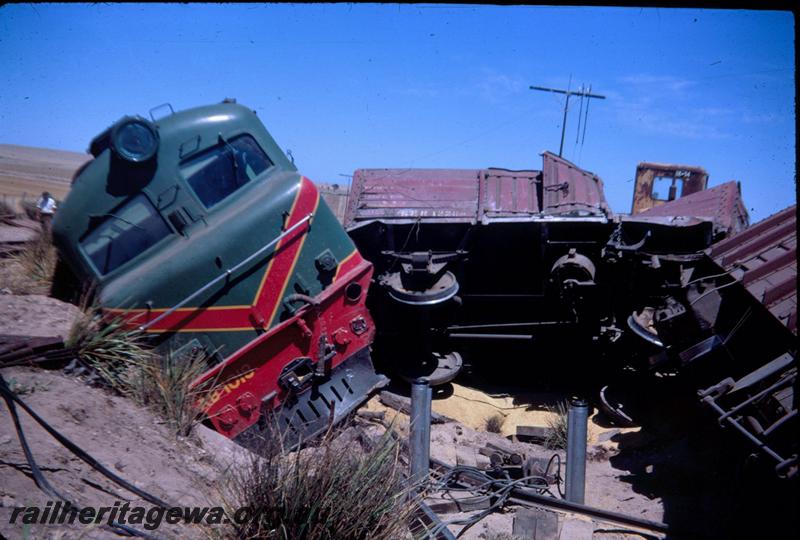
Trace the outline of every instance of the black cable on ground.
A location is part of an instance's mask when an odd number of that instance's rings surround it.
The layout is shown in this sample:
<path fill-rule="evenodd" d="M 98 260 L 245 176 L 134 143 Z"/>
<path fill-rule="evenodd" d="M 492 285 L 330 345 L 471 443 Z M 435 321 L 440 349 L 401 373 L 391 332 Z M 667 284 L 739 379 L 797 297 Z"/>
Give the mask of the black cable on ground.
<path fill-rule="evenodd" d="M 99 472 L 110 480 L 132 493 L 153 504 L 159 506 L 169 506 L 166 502 L 139 488 L 120 477 L 108 469 L 86 452 L 56 430 L 40 417 L 10 390 L 0 374 L 0 391 L 3 391 L 3 396 L 8 403 L 9 398 L 18 404 L 38 423 L 52 436 L 60 443 L 77 457 Z"/>
<path fill-rule="evenodd" d="M 10 390 L 4 377 L 0 373 L 0 392 L 14 423 L 17 435 L 36 484 L 43 491 L 51 497 L 64 501 L 80 512 L 82 507 L 73 503 L 52 486 L 43 475 L 34 458 L 26 439 L 20 422 L 15 403 L 17 403 L 50 434 L 75 455 L 119 485 L 149 501 L 159 506 L 166 507 L 166 503 L 144 491 L 137 488 L 123 479 L 110 472 L 92 457 L 50 426 L 42 419 Z M 112 521 L 112 524 L 101 526 L 124 536 L 135 536 L 149 540 L 158 540 L 154 536 L 124 524 Z"/>
<path fill-rule="evenodd" d="M 561 490 L 562 480 L 563 480 L 560 473 L 561 467 L 561 459 L 560 454 L 554 453 L 549 460 L 545 470 L 545 477 L 550 476 L 550 468 L 553 462 L 557 460 L 557 465 L 556 472 L 555 476 L 557 489 L 559 495 L 563 500 L 565 497 L 565 493 Z"/>
<path fill-rule="evenodd" d="M 450 524 L 465 525 L 456 537 L 460 537 L 468 530 L 494 511 L 505 505 L 513 489 L 517 485 L 534 481 L 541 484 L 533 488 L 540 491 L 546 491 L 548 487 L 546 479 L 537 475 L 527 476 L 514 480 L 510 478 L 498 479 L 491 476 L 484 471 L 475 467 L 463 466 L 456 466 L 449 469 L 437 482 L 433 487 L 433 491 L 459 491 L 467 489 L 472 490 L 487 490 L 495 500 L 489 507 L 474 515 L 467 518 L 456 519 L 441 523 L 440 529 Z M 462 488 L 451 484 L 458 483 L 458 476 L 469 476 L 482 483 L 470 488 Z"/>
<path fill-rule="evenodd" d="M 521 499 L 536 504 L 553 507 L 595 517 L 599 519 L 633 526 L 666 534 L 675 533 L 673 529 L 664 523 L 651 521 L 620 513 L 593 507 L 564 500 L 557 499 L 551 496 L 546 496 L 539 493 L 534 489 L 530 489 L 514 484 L 509 486 L 509 493 L 505 495 L 503 501 L 512 495 L 517 499 Z M 458 469 L 432 457 L 430 462 L 444 471 L 449 471 Z M 470 487 L 469 484 L 461 484 L 465 487 Z M 478 487 L 484 486 L 485 482 L 477 486 Z M 501 487 L 500 495 L 503 495 Z"/>

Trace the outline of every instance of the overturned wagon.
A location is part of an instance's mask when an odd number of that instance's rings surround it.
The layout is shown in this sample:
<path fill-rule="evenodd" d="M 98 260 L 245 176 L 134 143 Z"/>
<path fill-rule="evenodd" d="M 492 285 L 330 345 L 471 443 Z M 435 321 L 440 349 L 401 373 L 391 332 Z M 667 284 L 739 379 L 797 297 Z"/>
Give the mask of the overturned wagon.
<path fill-rule="evenodd" d="M 684 215 L 672 218 L 642 214 L 629 216 L 614 215 L 606 202 L 600 178 L 549 152 L 544 152 L 542 170 L 513 171 L 497 168 L 474 170 L 384 169 L 359 170 L 355 173 L 345 223 L 360 252 L 374 264 L 381 287 L 375 287 L 368 300 L 379 331 L 378 348 L 409 358 L 408 335 L 419 318 L 408 317 L 413 311 L 423 316 L 434 358 L 441 362 L 461 350 L 490 347 L 494 356 L 507 357 L 498 346 L 531 345 L 534 352 L 507 359 L 517 369 L 549 357 L 596 358 L 630 332 L 627 319 L 663 294 L 665 284 L 679 284 L 681 268 L 697 253 L 730 231 L 718 231 L 711 221 Z M 443 366 L 431 361 L 427 369 L 430 374 Z M 410 370 L 415 375 L 427 370 L 423 365 Z M 588 368 L 602 368 L 602 362 L 594 361 Z M 443 297 L 442 287 L 452 294 Z"/>

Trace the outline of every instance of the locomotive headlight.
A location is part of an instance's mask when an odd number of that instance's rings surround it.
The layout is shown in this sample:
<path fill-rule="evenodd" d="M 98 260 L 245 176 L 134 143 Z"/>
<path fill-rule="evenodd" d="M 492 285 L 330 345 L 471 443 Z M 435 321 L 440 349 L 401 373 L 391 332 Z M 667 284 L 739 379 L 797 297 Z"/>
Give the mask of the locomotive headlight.
<path fill-rule="evenodd" d="M 112 151 L 119 157 L 127 161 L 135 163 L 141 163 L 151 160 L 156 153 L 159 143 L 158 132 L 153 124 L 142 118 L 136 117 L 132 118 L 126 118 L 116 124 L 112 130 L 110 139 Z"/>

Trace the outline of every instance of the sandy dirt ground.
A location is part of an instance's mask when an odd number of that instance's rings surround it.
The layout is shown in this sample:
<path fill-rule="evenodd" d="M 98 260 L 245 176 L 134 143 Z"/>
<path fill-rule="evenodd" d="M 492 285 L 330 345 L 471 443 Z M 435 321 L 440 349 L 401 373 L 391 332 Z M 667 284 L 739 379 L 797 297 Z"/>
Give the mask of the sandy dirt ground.
<path fill-rule="evenodd" d="M 5 368 L 1 372 L 18 393 L 41 416 L 115 472 L 173 505 L 218 505 L 226 469 L 235 458 L 230 441 L 215 434 L 203 436 L 200 441 L 175 437 L 154 414 L 126 400 L 59 372 L 23 368 Z M 638 445 L 619 438 L 588 446 L 590 458 L 587 464 L 586 504 L 654 521 L 697 522 L 697 512 L 703 512 L 713 529 L 714 522 L 725 517 L 719 512 L 726 496 L 711 484 L 701 464 L 691 458 L 694 449 L 681 438 L 659 442 L 633 431 L 625 437 L 640 436 Z M 110 538 L 110 532 L 98 529 L 40 526 L 25 528 L 8 524 L 14 506 L 45 505 L 49 497 L 35 487 L 7 411 L 3 408 L 0 420 L 0 534 L 10 538 L 74 538 L 80 531 L 87 538 Z M 149 507 L 138 498 L 111 483 L 70 454 L 22 412 L 22 424 L 37 461 L 53 486 L 83 504 L 112 506 L 115 500 Z M 475 430 L 458 421 L 432 425 L 431 457 L 452 464 L 486 467 L 488 459 L 477 451 L 489 442 L 531 457 L 548 458 L 555 452 L 535 444 L 510 441 L 501 435 Z M 519 506 L 509 505 L 491 514 L 463 535 L 464 540 L 509 540 Z M 591 525 L 594 539 L 624 540 L 643 537 L 638 534 L 607 531 L 621 529 L 618 524 L 596 520 Z M 401 436 L 408 434 L 408 416 L 383 407 L 374 397 L 362 409 L 385 412 L 387 419 L 393 420 Z M 164 525 L 158 532 L 166 538 L 204 538 L 208 532 L 199 529 Z M 561 528 L 569 521 L 587 518 L 561 513 Z M 443 521 L 465 518 L 469 514 L 441 514 Z M 451 524 L 451 530 L 457 533 L 461 527 Z M 649 487 L 640 474 L 651 480 Z"/>
<path fill-rule="evenodd" d="M 206 506 L 216 498 L 216 483 L 225 468 L 196 443 L 177 438 L 149 411 L 136 406 L 128 400 L 88 386 L 82 382 L 59 373 L 21 368 L 6 368 L 2 374 L 34 411 L 115 473 L 174 506 Z M 11 511 L 18 506 L 45 506 L 50 497 L 36 487 L 18 440 L 8 411 L 3 406 L 0 416 L 0 534 L 10 538 L 74 538 L 84 532 L 89 539 L 114 537 L 109 531 L 77 525 L 63 526 L 10 524 Z M 21 421 L 26 437 L 39 466 L 50 483 L 59 491 L 81 505 L 112 506 L 116 500 L 150 508 L 151 505 L 111 482 L 70 453 L 21 410 Z M 205 538 L 203 531 L 186 526 L 181 527 L 164 525 L 158 529 L 171 537 Z"/>
<path fill-rule="evenodd" d="M 37 223 L 36 228 L 10 226 L 4 225 L 0 225 L 0 244 L 11 243 L 22 243 L 32 241 L 38 236 L 39 228 Z"/>
<path fill-rule="evenodd" d="M 74 320 L 82 313 L 78 307 L 43 295 L 27 295 L 23 296 L 0 294 L 0 335 L 19 335 L 37 337 L 58 337 L 67 338 Z"/>
<path fill-rule="evenodd" d="M 2 374 L 10 386 L 35 412 L 111 470 L 134 484 L 175 505 L 203 505 L 214 496 L 215 482 L 226 465 L 213 456 L 220 444 L 213 444 L 205 451 L 203 445 L 178 438 L 167 429 L 159 418 L 129 400 L 89 386 L 82 381 L 59 372 L 19 367 L 2 369 Z M 3 403 L 0 411 L 0 538 L 74 538 L 84 534 L 89 538 L 108 538 L 113 536 L 110 531 L 84 526 L 54 526 L 9 524 L 14 507 L 36 505 L 44 508 L 50 497 L 37 488 L 18 440 L 10 414 Z M 111 507 L 115 501 L 126 501 L 133 505 L 142 503 L 137 497 L 112 483 L 71 454 L 20 409 L 22 426 L 36 460 L 54 488 L 80 504 Z M 67 337 L 74 319 L 81 314 L 80 308 L 42 295 L 0 295 L 0 334 L 21 335 L 40 337 Z M 207 537 L 200 530 L 165 528 L 170 537 Z"/>

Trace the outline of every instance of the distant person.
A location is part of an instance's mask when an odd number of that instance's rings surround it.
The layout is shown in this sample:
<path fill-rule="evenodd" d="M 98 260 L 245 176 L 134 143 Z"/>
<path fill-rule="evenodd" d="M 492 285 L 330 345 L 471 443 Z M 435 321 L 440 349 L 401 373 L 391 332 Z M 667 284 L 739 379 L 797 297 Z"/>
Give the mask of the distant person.
<path fill-rule="evenodd" d="M 43 233 L 50 237 L 52 226 L 52 221 L 56 208 L 56 202 L 49 193 L 45 191 L 42 194 L 36 205 Z"/>

